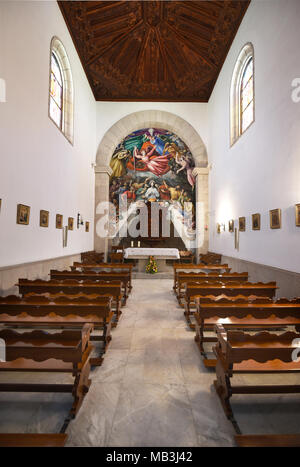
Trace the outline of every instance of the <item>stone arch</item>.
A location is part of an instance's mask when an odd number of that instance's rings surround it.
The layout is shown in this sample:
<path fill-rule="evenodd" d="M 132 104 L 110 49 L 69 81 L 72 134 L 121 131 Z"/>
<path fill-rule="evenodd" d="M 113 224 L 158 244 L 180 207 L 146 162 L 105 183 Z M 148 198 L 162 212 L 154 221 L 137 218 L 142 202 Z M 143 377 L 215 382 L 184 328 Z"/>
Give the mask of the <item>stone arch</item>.
<path fill-rule="evenodd" d="M 201 239 L 197 248 L 196 255 L 200 252 L 207 251 L 208 243 L 208 227 L 209 223 L 208 216 L 208 161 L 206 148 L 200 136 L 194 128 L 187 121 L 176 115 L 169 112 L 157 110 L 148 110 L 131 113 L 124 117 L 114 124 L 105 134 L 99 144 L 96 156 L 96 162 L 94 166 L 95 174 L 95 237 L 94 245 L 96 251 L 104 251 L 106 259 L 110 241 L 106 238 L 102 238 L 97 235 L 97 222 L 100 215 L 97 209 L 98 205 L 101 201 L 108 202 L 109 198 L 109 177 L 112 171 L 109 165 L 113 152 L 120 142 L 128 135 L 134 131 L 144 128 L 160 128 L 171 131 L 177 135 L 187 146 L 190 150 L 193 156 L 195 164 L 194 174 L 196 178 L 196 201 L 200 207 L 198 212 L 196 212 L 197 224 L 197 234 Z"/>
<path fill-rule="evenodd" d="M 109 166 L 111 157 L 115 149 L 122 139 L 132 132 L 144 128 L 149 128 L 154 127 L 169 130 L 176 134 L 189 148 L 193 155 L 196 167 L 207 167 L 207 155 L 206 148 L 200 136 L 193 127 L 187 121 L 176 115 L 169 112 L 156 110 L 146 110 L 132 113 L 124 117 L 114 124 L 106 133 L 99 144 L 96 157 L 96 166 Z"/>

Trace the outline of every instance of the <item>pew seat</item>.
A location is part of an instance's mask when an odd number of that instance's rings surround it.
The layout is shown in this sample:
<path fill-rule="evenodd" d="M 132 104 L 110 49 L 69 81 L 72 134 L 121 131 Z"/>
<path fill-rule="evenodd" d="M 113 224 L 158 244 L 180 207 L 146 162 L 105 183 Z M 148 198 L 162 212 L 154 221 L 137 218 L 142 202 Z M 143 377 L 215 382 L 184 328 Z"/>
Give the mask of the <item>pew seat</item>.
<path fill-rule="evenodd" d="M 111 340 L 111 330 L 114 313 L 111 309 L 112 298 L 100 296 L 67 296 L 58 294 L 52 297 L 41 295 L 32 295 L 28 297 L 9 296 L 5 297 L 0 297 L 0 325 L 13 327 L 64 328 L 66 329 L 81 328 L 85 323 L 93 325 L 94 330 L 101 330 L 101 334 L 94 334 L 90 336 L 91 341 L 96 341 L 101 343 L 100 349 L 96 349 L 99 355 L 91 358 L 91 365 L 101 365 L 103 361 L 103 357 Z"/>
<path fill-rule="evenodd" d="M 19 382 L 0 382 L 0 392 L 54 392 L 71 393 L 73 397 L 73 402 L 69 416 L 74 419 L 82 404 L 84 398 L 89 389 L 91 382 L 89 378 L 90 370 L 90 357 L 93 347 L 90 343 L 90 335 L 93 329 L 92 325 L 84 324 L 80 330 L 64 330 L 60 332 L 51 333 L 39 330 L 29 331 L 23 331 L 12 329 L 4 329 L 0 330 L 0 338 L 4 340 L 5 344 L 5 361 L 0 361 L 0 372 L 25 372 L 29 373 L 29 380 L 31 372 L 46 373 L 70 373 L 73 377 L 73 384 L 61 384 L 57 383 L 51 384 L 46 382 L 36 383 L 24 382 L 24 378 Z"/>
<path fill-rule="evenodd" d="M 206 366 L 213 367 L 217 360 L 208 360 L 204 347 L 204 342 L 217 342 L 217 336 L 206 336 L 204 331 L 213 330 L 217 324 L 221 325 L 226 329 L 243 329 L 247 330 L 256 329 L 281 329 L 289 327 L 295 327 L 298 331 L 300 328 L 300 299 L 289 300 L 284 298 L 274 301 L 268 298 L 262 299 L 263 298 L 250 299 L 246 297 L 231 298 L 195 297 L 195 301 L 197 310 L 194 315 L 196 335 L 195 339 Z"/>
<path fill-rule="evenodd" d="M 64 433 L 45 434 L 39 433 L 0 433 L 0 447 L 64 447 L 66 443 L 68 435 Z"/>
<path fill-rule="evenodd" d="M 188 324 L 192 330 L 196 327 L 191 321 L 191 317 L 195 311 L 191 309 L 192 306 L 196 308 L 195 299 L 196 296 L 219 296 L 224 295 L 228 297 L 236 297 L 240 295 L 249 297 L 252 296 L 272 298 L 274 297 L 277 289 L 276 282 L 263 283 L 261 282 L 253 283 L 245 281 L 246 282 L 232 281 L 227 282 L 217 281 L 198 281 L 200 282 L 187 283 L 185 289 L 183 306 L 185 309 L 184 315 Z"/>
<path fill-rule="evenodd" d="M 300 447 L 300 434 L 257 434 L 243 434 L 241 435 L 236 435 L 235 440 L 238 447 Z"/>
<path fill-rule="evenodd" d="M 279 334 L 265 331 L 253 334 L 246 333 L 242 331 L 226 330 L 222 325 L 217 325 L 216 329 L 218 341 L 214 349 L 217 361 L 216 368 L 216 378 L 214 385 L 224 410 L 225 414 L 232 422 L 237 432 L 239 431 L 237 423 L 236 423 L 230 401 L 231 397 L 235 394 L 300 394 L 300 384 L 276 384 L 275 379 L 273 384 L 266 384 L 248 385 L 245 382 L 241 385 L 232 384 L 232 377 L 236 374 L 278 374 L 297 373 L 300 377 L 300 362 L 293 358 L 293 352 L 298 350 L 298 344 L 300 337 L 300 333 L 290 331 Z"/>

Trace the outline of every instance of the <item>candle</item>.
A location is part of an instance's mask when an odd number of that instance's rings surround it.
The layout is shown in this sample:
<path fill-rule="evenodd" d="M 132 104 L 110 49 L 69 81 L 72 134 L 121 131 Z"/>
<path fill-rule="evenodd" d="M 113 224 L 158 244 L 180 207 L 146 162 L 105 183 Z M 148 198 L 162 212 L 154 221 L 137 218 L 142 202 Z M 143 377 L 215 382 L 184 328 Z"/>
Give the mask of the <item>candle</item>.
<path fill-rule="evenodd" d="M 132 240 L 131 242 L 131 246 L 133 249 L 134 245 L 134 242 Z"/>
<path fill-rule="evenodd" d="M 138 241 L 138 247 L 140 247 L 140 241 Z"/>

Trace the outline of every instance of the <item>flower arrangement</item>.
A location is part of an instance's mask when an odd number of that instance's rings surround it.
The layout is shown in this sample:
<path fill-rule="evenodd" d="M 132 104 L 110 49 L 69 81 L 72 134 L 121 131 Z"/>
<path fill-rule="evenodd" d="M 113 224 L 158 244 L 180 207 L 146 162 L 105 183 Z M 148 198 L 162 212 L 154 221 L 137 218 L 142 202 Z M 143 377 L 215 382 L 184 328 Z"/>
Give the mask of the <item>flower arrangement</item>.
<path fill-rule="evenodd" d="M 158 269 L 157 264 L 153 256 L 150 256 L 149 259 L 149 261 L 146 267 L 146 272 L 152 274 L 154 274 L 158 272 Z"/>

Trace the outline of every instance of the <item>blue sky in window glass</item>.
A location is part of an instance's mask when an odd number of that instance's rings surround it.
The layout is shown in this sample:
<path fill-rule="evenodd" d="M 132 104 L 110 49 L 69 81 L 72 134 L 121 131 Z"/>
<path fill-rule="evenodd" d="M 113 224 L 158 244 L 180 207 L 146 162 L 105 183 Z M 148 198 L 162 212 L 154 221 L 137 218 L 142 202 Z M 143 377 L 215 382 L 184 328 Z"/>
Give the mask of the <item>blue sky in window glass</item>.
<path fill-rule="evenodd" d="M 62 79 L 62 75 L 57 61 L 53 53 L 51 55 L 51 62 L 50 97 L 50 107 L 49 109 L 51 117 L 59 127 L 61 127 L 62 113 L 62 90 L 63 90 L 62 86 L 63 82 Z"/>
<path fill-rule="evenodd" d="M 242 132 L 252 123 L 253 119 L 253 59 L 251 58 L 248 62 L 244 72 L 241 84 L 241 128 Z"/>

